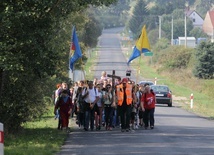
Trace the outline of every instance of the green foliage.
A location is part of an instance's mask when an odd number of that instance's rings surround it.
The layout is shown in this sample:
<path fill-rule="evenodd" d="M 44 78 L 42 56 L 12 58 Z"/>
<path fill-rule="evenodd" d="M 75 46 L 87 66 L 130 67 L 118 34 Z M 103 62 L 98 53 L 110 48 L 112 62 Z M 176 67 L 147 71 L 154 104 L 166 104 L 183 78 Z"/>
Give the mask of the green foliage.
<path fill-rule="evenodd" d="M 5 154 L 14 155 L 52 155 L 59 151 L 62 144 L 67 136 L 67 133 L 57 129 L 58 120 L 54 120 L 53 110 L 53 106 L 49 106 L 48 109 L 48 113 L 47 113 L 40 118 L 42 119 L 36 119 L 35 121 L 26 123 L 22 125 L 24 129 L 20 131 L 13 134 L 9 134 L 5 135 L 4 149 L 5 153 Z"/>
<path fill-rule="evenodd" d="M 168 8 L 173 10 L 176 9 L 181 9 L 185 8 L 185 4 L 188 3 L 190 5 L 194 4 L 195 0 L 154 0 L 158 6 L 162 6 L 164 8 L 166 6 L 171 5 L 172 8 Z"/>
<path fill-rule="evenodd" d="M 209 37 L 206 33 L 205 34 L 201 28 L 196 27 L 194 28 L 190 31 L 190 36 L 192 36 L 196 38 L 209 38 Z"/>
<path fill-rule="evenodd" d="M 91 15 L 88 21 L 85 26 L 85 30 L 83 35 L 82 37 L 82 41 L 86 43 L 84 44 L 89 47 L 95 47 L 97 44 L 98 38 L 101 34 L 102 32 L 102 28 L 98 21 L 92 16 Z"/>
<path fill-rule="evenodd" d="M 97 19 L 101 24 L 103 28 L 108 28 L 121 26 L 125 25 L 127 19 L 129 8 L 130 10 L 129 2 L 131 0 L 118 0 L 117 2 L 107 7 L 106 6 L 98 7 L 91 7 L 95 13 L 95 15 Z"/>
<path fill-rule="evenodd" d="M 207 11 L 211 10 L 212 6 L 213 6 L 214 2 L 213 0 L 196 0 L 195 5 L 197 12 L 203 17 L 201 18 L 205 18 L 205 16 L 207 12 Z"/>
<path fill-rule="evenodd" d="M 131 17 L 129 21 L 128 26 L 131 31 L 133 34 L 133 36 L 135 39 L 138 38 L 141 32 L 142 27 L 145 23 L 148 13 L 147 7 L 146 6 L 146 2 L 145 4 L 144 0 L 138 0 L 135 6 L 134 5 L 134 9 Z"/>
<path fill-rule="evenodd" d="M 150 45 L 153 47 L 153 45 L 155 45 L 159 39 L 159 30 L 157 29 L 156 29 L 149 31 L 148 36 L 148 37 L 150 41 Z"/>
<path fill-rule="evenodd" d="M 85 35 L 85 33 L 79 33 L 87 27 L 87 31 L 94 29 L 98 30 L 98 26 L 97 26 L 89 28 L 95 20 L 89 21 L 92 19 L 79 10 L 85 10 L 90 5 L 100 5 L 102 4 L 109 5 L 117 0 L 96 0 L 88 1 L 82 0 L 54 1 L 56 0 L 42 1 L 35 0 L 27 1 L 15 1 L 17 2 L 3 0 L 0 5 L 1 6 L 0 17 L 1 21 L 0 26 L 1 39 L 0 44 L 0 113 L 1 122 L 5 124 L 5 133 L 10 132 L 15 132 L 20 128 L 22 123 L 41 116 L 41 115 L 46 109 L 46 103 L 44 103 L 43 97 L 47 96 L 51 96 L 55 82 L 68 81 L 68 68 L 70 41 L 72 25 L 76 25 L 81 30 L 77 32 L 81 39 L 81 34 Z M 98 31 L 95 33 L 90 33 L 91 37 L 94 36 L 94 40 L 84 39 L 82 53 L 85 52 L 84 45 L 93 46 L 100 32 Z M 86 58 L 85 53 L 82 61 L 85 62 Z M 74 18 L 75 14 L 78 18 Z"/>
<path fill-rule="evenodd" d="M 168 70 L 170 71 L 176 69 L 186 69 L 188 66 L 191 59 L 192 55 L 194 51 L 193 49 L 187 49 L 181 46 L 170 46 L 172 47 L 156 52 L 157 55 L 155 59 L 154 57 L 155 62 L 157 62 L 163 67 L 159 69 L 161 70 Z"/>
<path fill-rule="evenodd" d="M 214 50 L 214 43 L 210 43 L 202 42 L 197 49 L 195 56 L 196 56 L 197 63 L 195 67 L 194 73 L 196 77 L 204 79 L 213 79 L 214 77 L 214 56 L 213 58 Z"/>
<path fill-rule="evenodd" d="M 159 38 L 154 46 L 154 48 L 153 48 L 156 53 L 158 53 L 160 51 L 164 51 L 167 47 L 168 49 L 170 41 L 165 38 L 161 38 L 160 40 Z"/>
<path fill-rule="evenodd" d="M 174 18 L 173 16 L 173 38 L 176 38 L 184 36 L 184 13 L 183 15 L 179 13 L 175 16 L 181 16 L 178 18 Z M 170 39 L 171 39 L 171 30 L 172 16 L 170 15 L 165 15 L 163 16 L 162 17 L 162 31 L 164 31 L 166 35 L 167 38 Z M 189 19 L 187 19 L 187 34 L 189 37 L 190 33 L 190 32 L 193 28 L 193 24 L 191 20 Z"/>

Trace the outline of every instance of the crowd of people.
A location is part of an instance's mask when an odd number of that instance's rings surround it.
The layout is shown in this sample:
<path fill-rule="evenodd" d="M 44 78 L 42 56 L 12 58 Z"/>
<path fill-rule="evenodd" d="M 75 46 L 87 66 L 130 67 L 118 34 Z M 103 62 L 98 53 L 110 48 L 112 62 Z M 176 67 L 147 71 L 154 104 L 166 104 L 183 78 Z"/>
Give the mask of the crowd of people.
<path fill-rule="evenodd" d="M 70 130 L 68 126 L 70 117 L 76 116 L 76 123 L 80 129 L 82 129 L 85 131 L 92 130 L 100 130 L 103 128 L 106 130 L 112 130 L 116 127 L 120 127 L 121 132 L 128 132 L 132 130 L 138 129 L 140 127 L 153 129 L 155 121 L 154 118 L 155 106 L 156 100 L 155 95 L 150 88 L 149 84 L 140 85 L 128 78 L 117 78 L 114 84 L 112 83 L 112 79 L 107 77 L 106 71 L 103 71 L 100 79 L 95 79 L 92 81 L 79 81 L 74 83 L 69 90 L 67 83 L 64 82 L 60 84 L 57 84 L 57 88 L 54 93 L 54 110 L 55 118 L 59 120 L 58 123 L 58 128 L 70 132 Z"/>

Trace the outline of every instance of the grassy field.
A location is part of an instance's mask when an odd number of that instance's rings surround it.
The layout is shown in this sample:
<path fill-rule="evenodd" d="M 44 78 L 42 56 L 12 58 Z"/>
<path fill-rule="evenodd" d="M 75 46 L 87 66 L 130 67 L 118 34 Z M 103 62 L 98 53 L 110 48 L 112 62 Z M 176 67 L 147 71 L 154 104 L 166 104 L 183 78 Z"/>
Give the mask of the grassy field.
<path fill-rule="evenodd" d="M 23 129 L 18 133 L 7 135 L 5 135 L 4 150 L 4 154 L 7 155 L 53 155 L 57 153 L 60 149 L 60 148 L 63 144 L 66 137 L 67 137 L 67 133 L 57 129 L 57 125 L 58 121 L 54 119 L 53 108 L 55 108 L 51 106 L 50 108 L 49 106 L 49 111 L 40 119 L 36 120 L 33 122 L 28 122 L 25 124 L 23 124 Z M 88 79 L 92 80 L 93 78 L 93 68 L 90 66 L 93 66 L 97 58 L 97 55 L 96 50 L 98 49 L 94 49 L 91 53 L 90 57 L 87 62 L 85 68 L 86 71 L 91 70 L 91 72 L 86 72 L 86 79 Z M 74 120 L 69 122 L 71 123 L 70 127 L 75 124 Z"/>
<path fill-rule="evenodd" d="M 181 107 L 187 110 L 195 113 L 201 116 L 206 117 L 210 119 L 214 119 L 214 98 L 213 91 L 212 91 L 214 87 L 214 80 L 200 80 L 193 77 L 191 75 L 188 70 L 186 71 L 179 70 L 171 72 L 167 72 L 167 71 L 159 73 L 158 73 L 157 69 L 158 67 L 153 64 L 152 63 L 152 58 L 143 56 L 140 59 L 140 57 L 133 61 L 132 65 L 131 66 L 136 69 L 140 69 L 140 77 L 143 77 L 142 81 L 148 79 L 154 82 L 156 77 L 157 79 L 157 84 L 165 84 L 169 86 L 172 91 L 173 95 L 187 98 L 184 100 L 177 101 Z M 194 105 L 192 109 L 190 107 L 190 96 L 193 92 L 194 98 Z M 131 47 L 130 47 L 129 51 L 129 55 L 125 54 L 128 59 L 129 57 L 132 52 Z M 141 59 L 140 61 L 138 60 Z"/>
<path fill-rule="evenodd" d="M 39 120 L 37 120 L 33 122 L 29 122 L 23 125 L 23 130 L 20 132 L 13 135 L 7 135 L 6 134 L 4 146 L 5 144 L 5 155 L 52 155 L 58 151 L 59 151 L 60 147 L 63 143 L 66 137 L 67 133 L 57 129 L 57 126 L 58 120 L 54 120 L 53 107 L 49 107 L 50 111 L 46 114 Z"/>
<path fill-rule="evenodd" d="M 89 80 L 93 80 L 94 76 L 94 65 L 98 57 L 97 51 L 100 49 L 98 47 L 94 49 L 91 51 L 90 57 L 87 62 L 84 68 L 84 69 L 86 72 L 86 79 Z"/>

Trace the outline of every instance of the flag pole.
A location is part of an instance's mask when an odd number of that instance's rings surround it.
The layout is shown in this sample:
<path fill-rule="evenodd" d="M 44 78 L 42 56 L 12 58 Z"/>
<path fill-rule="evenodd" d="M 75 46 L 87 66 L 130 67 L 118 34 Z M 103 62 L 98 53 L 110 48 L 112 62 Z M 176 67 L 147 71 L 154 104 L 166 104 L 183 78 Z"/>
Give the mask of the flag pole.
<path fill-rule="evenodd" d="M 139 58 L 138 65 L 138 76 L 136 82 L 137 84 L 139 79 L 140 74 L 141 66 L 140 68 L 141 64 L 140 66 L 141 60 L 141 55 L 142 55 L 141 53 Z"/>
<path fill-rule="evenodd" d="M 71 47 L 70 51 L 71 50 L 73 55 L 71 56 L 69 64 L 70 66 L 71 71 L 72 69 L 73 75 L 73 80 L 74 82 L 75 74 L 74 70 L 75 64 L 75 63 L 78 59 L 82 57 L 82 54 L 81 49 L 79 44 L 78 39 L 75 28 L 75 26 L 73 26 L 72 33 L 71 43 Z M 74 54 L 73 52 L 74 50 Z"/>
<path fill-rule="evenodd" d="M 73 31 L 74 27 L 75 26 L 71 25 L 71 39 L 70 43 L 69 56 L 69 74 L 72 74 L 72 77 L 68 77 L 73 79 L 71 79 L 72 81 L 73 83 L 74 81 L 74 74 L 73 70 L 70 69 L 70 59 L 72 55 L 72 50 L 71 50 L 73 42 L 72 40 L 73 36 Z"/>
<path fill-rule="evenodd" d="M 83 65 L 82 56 L 81 58 L 81 69 L 83 73 L 84 78 L 84 82 L 86 80 L 85 73 L 85 71 Z"/>

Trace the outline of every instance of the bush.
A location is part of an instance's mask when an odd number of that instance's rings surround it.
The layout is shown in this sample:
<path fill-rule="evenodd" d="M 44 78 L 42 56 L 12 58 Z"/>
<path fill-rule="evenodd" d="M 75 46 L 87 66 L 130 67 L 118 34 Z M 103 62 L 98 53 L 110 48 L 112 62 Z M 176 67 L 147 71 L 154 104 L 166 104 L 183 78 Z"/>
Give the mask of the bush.
<path fill-rule="evenodd" d="M 161 70 L 170 70 L 179 69 L 183 69 L 187 68 L 192 57 L 193 49 L 187 49 L 183 47 L 179 46 L 172 46 L 168 48 L 160 51 L 158 53 L 156 50 L 155 55 L 154 61 L 159 64 L 161 65 L 158 65 L 163 67 L 159 68 Z"/>
<path fill-rule="evenodd" d="M 197 63 L 196 64 L 195 68 L 193 72 L 196 77 L 203 79 L 213 79 L 214 77 L 214 56 L 213 58 L 214 50 L 214 43 L 210 43 L 202 42 L 197 49 L 197 50 L 195 54 Z"/>

